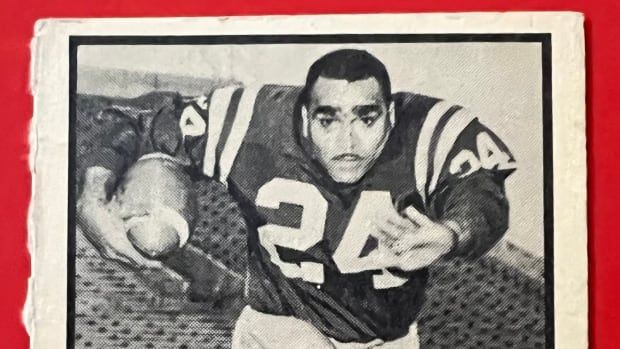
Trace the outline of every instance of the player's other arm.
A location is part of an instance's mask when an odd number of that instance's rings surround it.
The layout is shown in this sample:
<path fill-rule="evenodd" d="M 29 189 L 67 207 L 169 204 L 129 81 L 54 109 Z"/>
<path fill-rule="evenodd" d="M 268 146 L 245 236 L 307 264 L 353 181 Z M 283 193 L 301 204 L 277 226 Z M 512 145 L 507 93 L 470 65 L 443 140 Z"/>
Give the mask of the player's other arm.
<path fill-rule="evenodd" d="M 462 115 L 452 116 L 461 119 L 463 124 L 468 123 L 462 130 L 458 129 L 457 121 L 452 124 L 448 123 L 446 127 L 456 125 L 457 129 L 445 129 L 437 139 L 432 158 L 434 167 L 425 187 L 427 211 L 431 218 L 450 228 L 454 235 L 454 244 L 447 256 L 459 256 L 469 258 L 475 258 L 481 256 L 496 244 L 506 232 L 509 222 L 509 205 L 505 191 L 505 179 L 517 168 L 514 158 L 506 146 L 495 134 L 476 119 L 469 120 L 468 113 L 464 110 Z"/>
<path fill-rule="evenodd" d="M 77 207 L 77 213 L 78 223 L 90 239 L 99 247 L 101 243 L 92 234 L 94 229 L 99 231 L 95 225 L 103 225 L 102 219 L 94 219 L 99 215 L 97 211 L 103 210 L 119 176 L 136 157 L 138 151 L 139 137 L 137 129 L 127 116 L 115 110 L 109 110 L 98 114 L 104 121 L 98 134 L 94 136 L 98 141 L 91 151 L 83 156 L 81 165 L 78 171 L 78 178 L 80 185 Z M 106 255 L 105 247 L 102 251 Z"/>
<path fill-rule="evenodd" d="M 109 208 L 109 198 L 115 187 L 117 180 L 122 174 L 137 158 L 142 135 L 139 131 L 139 126 L 126 114 L 116 109 L 107 109 L 102 111 L 96 116 L 101 123 L 99 133 L 94 136 L 98 143 L 94 145 L 91 151 L 82 157 L 82 163 L 78 171 L 80 187 L 76 210 L 77 223 L 86 237 L 99 251 L 104 257 L 119 260 L 131 265 L 157 267 L 159 263 L 144 258 L 132 245 L 127 237 L 122 219 Z"/>
<path fill-rule="evenodd" d="M 232 164 L 252 114 L 253 101 L 258 90 L 246 90 L 237 85 L 217 89 L 208 96 L 186 98 L 176 95 L 153 93 L 131 100 L 127 100 L 104 111 L 99 115 L 103 123 L 99 126 L 102 132 L 95 138 L 101 141 L 93 152 L 83 157 L 80 173 L 81 187 L 78 208 L 78 221 L 85 234 L 104 255 L 141 265 L 150 264 L 126 241 L 125 234 L 120 233 L 120 221 L 103 209 L 110 206 L 110 199 L 123 175 L 141 156 L 150 153 L 163 153 L 171 156 L 200 173 L 224 182 Z"/>
<path fill-rule="evenodd" d="M 78 225 L 85 235 L 104 256 L 138 266 L 160 267 L 160 263 L 143 257 L 128 240 L 123 219 L 119 212 L 118 203 L 110 200 L 121 178 L 136 161 L 140 155 L 156 152 L 179 158 L 185 157 L 177 112 L 182 104 L 180 96 L 160 93 L 151 93 L 135 99 L 113 101 L 112 106 L 104 109 L 95 116 L 98 133 L 91 138 L 97 142 L 91 151 L 81 156 L 78 174 L 80 186 L 76 215 Z"/>

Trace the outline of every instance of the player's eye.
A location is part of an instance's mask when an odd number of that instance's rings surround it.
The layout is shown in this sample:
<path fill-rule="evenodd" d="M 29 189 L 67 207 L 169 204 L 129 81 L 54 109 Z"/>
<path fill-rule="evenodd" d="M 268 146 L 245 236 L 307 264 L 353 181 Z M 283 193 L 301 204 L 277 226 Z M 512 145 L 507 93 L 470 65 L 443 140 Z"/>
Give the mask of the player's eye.
<path fill-rule="evenodd" d="M 370 105 L 364 105 L 356 106 L 353 110 L 359 120 L 360 120 L 368 127 L 372 126 L 375 122 L 381 115 L 382 111 L 381 107 L 378 105 L 372 104 Z"/>
<path fill-rule="evenodd" d="M 329 127 L 334 121 L 334 119 L 332 118 L 320 118 L 318 119 L 321 126 L 325 128 Z"/>
<path fill-rule="evenodd" d="M 360 119 L 365 125 L 369 127 L 373 125 L 378 118 L 378 114 L 376 113 L 372 113 L 369 115 L 365 115 L 361 117 L 360 118 Z"/>

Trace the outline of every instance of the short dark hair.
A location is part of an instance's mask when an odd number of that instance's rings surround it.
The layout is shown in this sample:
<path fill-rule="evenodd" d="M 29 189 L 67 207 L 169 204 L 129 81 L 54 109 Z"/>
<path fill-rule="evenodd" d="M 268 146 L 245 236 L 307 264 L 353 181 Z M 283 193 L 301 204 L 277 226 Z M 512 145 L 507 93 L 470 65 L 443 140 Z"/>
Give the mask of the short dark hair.
<path fill-rule="evenodd" d="M 371 78 L 375 78 L 379 84 L 386 102 L 391 101 L 391 86 L 390 79 L 385 66 L 381 61 L 371 54 L 364 50 L 352 49 L 341 49 L 326 54 L 313 63 L 309 69 L 302 97 L 303 104 L 309 103 L 310 92 L 319 77 L 343 80 L 350 82 Z"/>

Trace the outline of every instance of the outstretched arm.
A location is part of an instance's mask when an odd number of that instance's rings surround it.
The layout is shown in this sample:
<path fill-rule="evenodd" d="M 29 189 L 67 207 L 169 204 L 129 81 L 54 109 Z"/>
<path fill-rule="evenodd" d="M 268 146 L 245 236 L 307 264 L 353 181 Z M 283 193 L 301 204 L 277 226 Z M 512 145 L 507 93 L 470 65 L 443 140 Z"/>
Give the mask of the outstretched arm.
<path fill-rule="evenodd" d="M 386 216 L 375 219 L 375 229 L 379 234 L 381 240 L 393 253 L 390 264 L 405 270 L 416 270 L 427 266 L 442 257 L 456 257 L 475 258 L 481 256 L 497 243 L 508 229 L 508 201 L 505 194 L 504 183 L 507 176 L 514 171 L 515 165 L 514 160 L 507 148 L 492 132 L 476 120 L 472 120 L 448 146 L 439 144 L 435 147 L 439 152 L 428 157 L 431 164 L 439 165 L 427 172 L 431 174 L 420 189 L 424 198 L 424 207 L 406 206 L 400 214 L 395 211 Z"/>

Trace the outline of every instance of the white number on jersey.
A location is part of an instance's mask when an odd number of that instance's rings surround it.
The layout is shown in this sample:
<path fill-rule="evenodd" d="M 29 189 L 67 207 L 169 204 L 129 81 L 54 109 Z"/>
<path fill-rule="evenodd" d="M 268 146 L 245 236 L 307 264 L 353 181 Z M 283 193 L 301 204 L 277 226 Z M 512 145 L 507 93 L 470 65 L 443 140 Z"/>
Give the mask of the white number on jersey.
<path fill-rule="evenodd" d="M 303 209 L 300 227 L 296 228 L 287 227 L 274 224 L 268 224 L 258 228 L 259 240 L 269 254 L 272 262 L 278 266 L 284 275 L 290 278 L 299 278 L 314 283 L 324 283 L 323 264 L 311 262 L 301 262 L 299 267 L 296 263 L 288 263 L 281 260 L 277 251 L 276 246 L 284 247 L 302 251 L 306 250 L 322 240 L 324 233 L 328 204 L 316 187 L 310 184 L 287 179 L 275 178 L 260 188 L 257 194 L 256 205 L 273 209 L 279 208 L 281 203 L 300 205 Z M 373 275 L 373 285 L 378 289 L 402 286 L 408 280 L 392 274 L 381 266 L 382 246 L 365 257 L 359 257 L 369 237 L 368 218 L 373 216 L 377 211 L 393 208 L 389 192 L 381 191 L 364 191 L 361 195 L 340 243 L 333 256 L 335 262 L 341 273 L 357 273 L 370 270 L 381 270 L 381 274 Z"/>
<path fill-rule="evenodd" d="M 479 157 L 478 159 L 471 150 L 466 149 L 457 154 L 451 162 L 449 168 L 449 172 L 460 177 L 464 177 L 482 168 L 491 170 L 496 168 L 502 170 L 512 169 L 515 168 L 515 162 L 511 160 L 510 155 L 500 150 L 496 143 L 495 143 L 487 132 L 482 132 L 477 135 L 476 142 L 477 150 Z"/>
<path fill-rule="evenodd" d="M 323 283 L 323 267 L 321 263 L 301 262 L 299 267 L 294 263 L 287 263 L 281 260 L 275 246 L 284 247 L 302 251 L 307 249 L 322 240 L 328 204 L 316 187 L 309 184 L 281 178 L 275 178 L 260 188 L 257 194 L 256 205 L 277 210 L 281 203 L 295 204 L 303 207 L 301 222 L 299 229 L 272 224 L 268 224 L 258 228 L 259 240 L 268 252 L 272 262 L 279 267 L 284 275 L 290 278 L 301 278 L 312 283 Z"/>
<path fill-rule="evenodd" d="M 191 106 L 186 107 L 183 112 L 179 121 L 179 126 L 183 136 L 199 136 L 204 134 L 206 130 L 206 123 L 203 119 L 194 108 L 195 107 Z"/>

